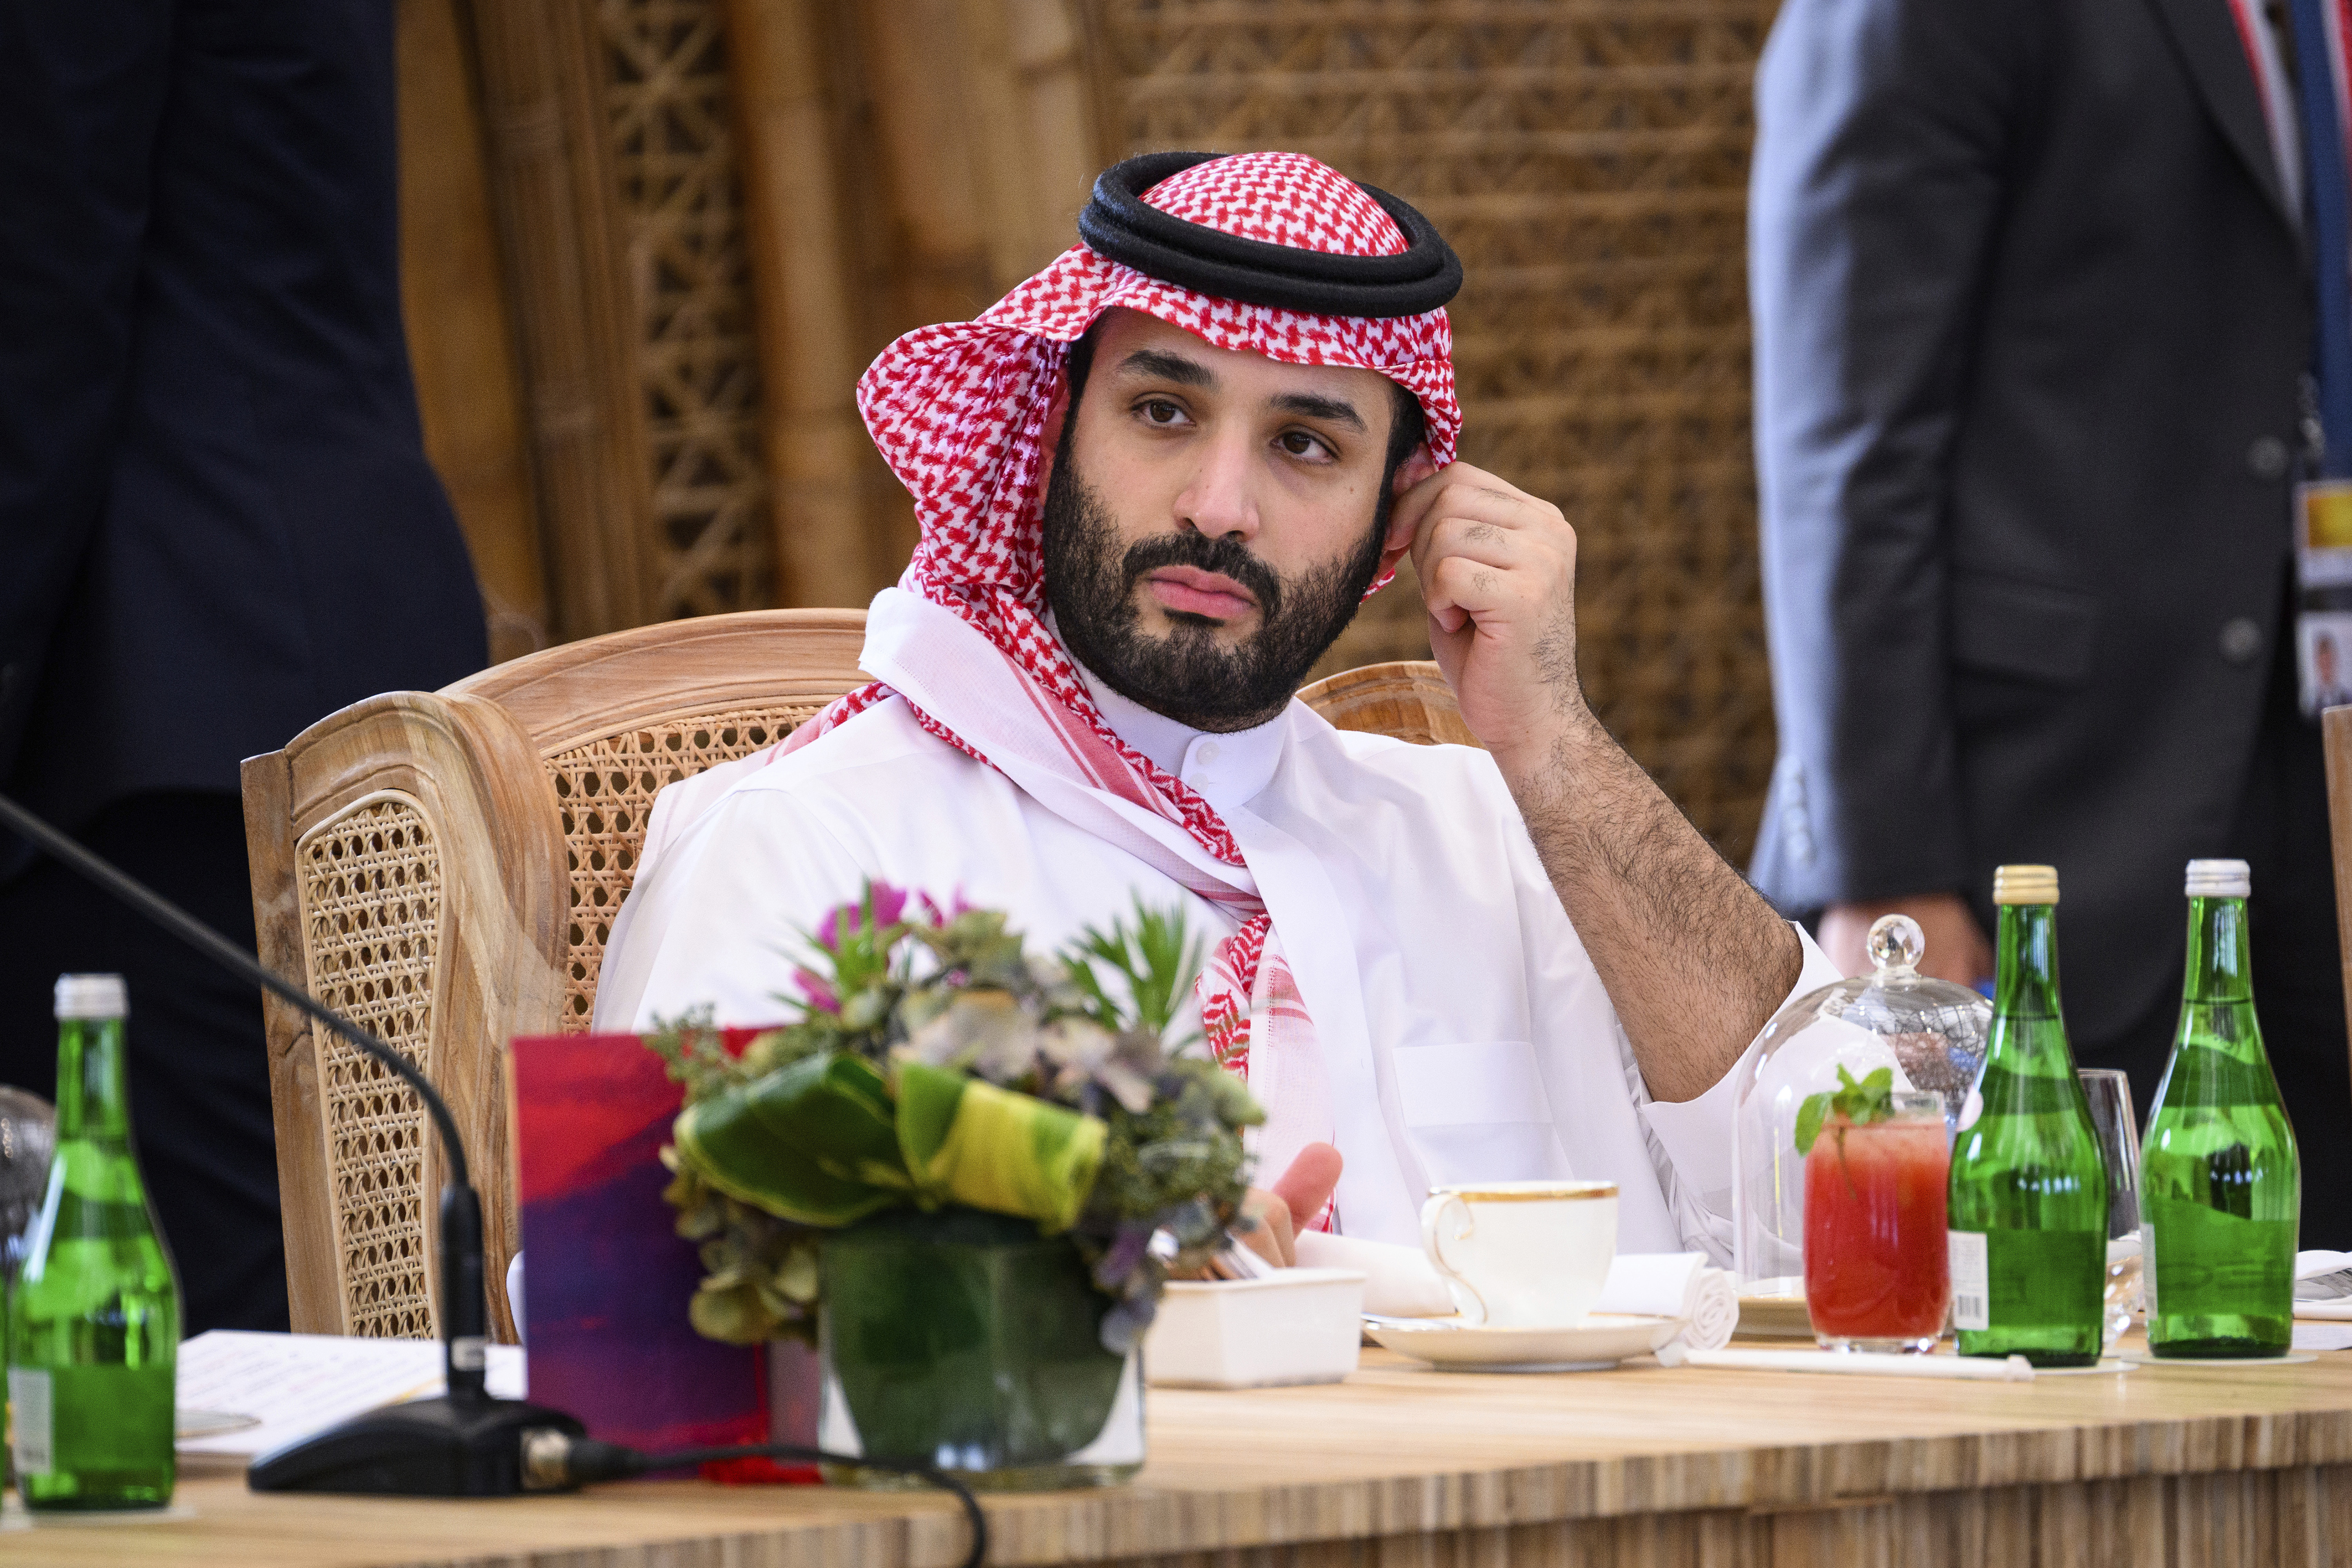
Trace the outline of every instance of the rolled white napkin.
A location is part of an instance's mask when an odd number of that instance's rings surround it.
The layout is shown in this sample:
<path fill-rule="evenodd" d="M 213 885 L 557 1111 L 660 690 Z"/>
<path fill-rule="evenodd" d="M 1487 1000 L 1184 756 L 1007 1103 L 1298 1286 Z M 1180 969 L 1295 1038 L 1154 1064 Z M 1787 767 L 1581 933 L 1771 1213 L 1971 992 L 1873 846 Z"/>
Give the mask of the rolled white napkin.
<path fill-rule="evenodd" d="M 1458 1310 L 1444 1281 L 1419 1248 L 1310 1231 L 1297 1237 L 1297 1263 L 1302 1268 L 1357 1269 L 1365 1275 L 1363 1311 L 1395 1317 L 1442 1317 Z"/>
<path fill-rule="evenodd" d="M 1708 1267 L 1705 1254 L 1689 1252 L 1674 1254 L 1619 1254 L 1613 1260 L 1594 1311 L 1680 1318 L 1686 1323 L 1676 1342 L 1690 1349 L 1717 1350 L 1728 1343 L 1738 1320 L 1737 1280 L 1729 1271 Z"/>

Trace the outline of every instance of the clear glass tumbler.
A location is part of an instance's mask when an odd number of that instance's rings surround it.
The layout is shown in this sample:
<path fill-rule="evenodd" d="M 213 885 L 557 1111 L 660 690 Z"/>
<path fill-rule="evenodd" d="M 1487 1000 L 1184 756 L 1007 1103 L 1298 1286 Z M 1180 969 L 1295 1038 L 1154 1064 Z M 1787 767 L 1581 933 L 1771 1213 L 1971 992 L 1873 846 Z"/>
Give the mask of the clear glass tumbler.
<path fill-rule="evenodd" d="M 2109 1195 L 2106 1279 L 2104 1293 L 2104 1347 L 2109 1351 L 2129 1328 L 2142 1300 L 2143 1243 L 2141 1226 L 2138 1130 L 2126 1074 L 2116 1069 L 2079 1069 L 2079 1073 L 2103 1155 Z"/>
<path fill-rule="evenodd" d="M 1944 1330 L 1950 1299 L 1947 1212 L 1950 1143 L 1939 1095 L 1903 1090 L 1893 1095 L 1894 1117 L 1858 1125 L 1834 1115 L 1823 1125 L 1807 1158 L 1804 1181 L 1806 1302 L 1818 1342 L 1828 1350 L 1929 1351 Z"/>

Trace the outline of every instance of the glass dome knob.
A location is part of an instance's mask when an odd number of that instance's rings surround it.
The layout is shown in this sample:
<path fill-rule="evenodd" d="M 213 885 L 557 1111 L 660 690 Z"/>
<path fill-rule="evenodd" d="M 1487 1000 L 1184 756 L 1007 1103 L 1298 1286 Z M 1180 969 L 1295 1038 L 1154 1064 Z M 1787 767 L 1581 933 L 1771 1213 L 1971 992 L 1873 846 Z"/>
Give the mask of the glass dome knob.
<path fill-rule="evenodd" d="M 1880 970 L 1911 970 L 1924 954 L 1924 936 L 1917 922 L 1907 915 L 1896 913 L 1881 917 L 1871 926 L 1866 938 L 1866 952 L 1873 962 Z"/>

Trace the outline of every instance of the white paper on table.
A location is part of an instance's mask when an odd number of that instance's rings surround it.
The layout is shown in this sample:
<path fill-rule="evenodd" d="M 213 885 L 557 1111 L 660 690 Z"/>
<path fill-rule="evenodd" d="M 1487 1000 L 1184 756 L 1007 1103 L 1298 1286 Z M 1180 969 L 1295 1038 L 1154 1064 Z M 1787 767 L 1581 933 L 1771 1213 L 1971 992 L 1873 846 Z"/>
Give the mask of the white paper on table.
<path fill-rule="evenodd" d="M 2352 1347 L 2352 1322 L 2321 1321 L 2297 1321 L 2293 1325 L 2291 1349 L 2297 1351 L 2340 1351 Z"/>
<path fill-rule="evenodd" d="M 2352 1299 L 2352 1253 L 2321 1250 L 2305 1250 L 2296 1254 L 2294 1268 L 2294 1297 L 2300 1312 L 2302 1302 Z"/>
<path fill-rule="evenodd" d="M 226 1412 L 255 1417 L 261 1425 L 214 1436 L 182 1440 L 176 1446 L 180 1453 L 252 1457 L 308 1436 L 362 1412 L 444 1392 L 444 1350 L 437 1341 L 371 1339 L 214 1330 L 182 1342 L 177 1354 L 176 1398 L 180 1408 Z M 490 1392 L 504 1397 L 520 1397 L 524 1391 L 524 1364 L 520 1347 L 490 1345 L 485 1374 Z"/>

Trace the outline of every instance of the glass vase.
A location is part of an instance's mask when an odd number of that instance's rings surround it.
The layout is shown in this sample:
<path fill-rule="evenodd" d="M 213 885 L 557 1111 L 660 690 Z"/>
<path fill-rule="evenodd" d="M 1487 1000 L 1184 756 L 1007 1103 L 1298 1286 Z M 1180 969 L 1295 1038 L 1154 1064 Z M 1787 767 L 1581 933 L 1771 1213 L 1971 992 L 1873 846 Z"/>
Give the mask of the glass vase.
<path fill-rule="evenodd" d="M 1094 1287 L 1086 1265 L 1068 1238 L 1041 1237 L 1033 1222 L 952 1206 L 937 1212 L 893 1211 L 826 1237 L 822 1256 L 820 1446 L 833 1452 L 934 1466 L 981 1489 L 1024 1490 L 1114 1483 L 1132 1476 L 1144 1459 L 1140 1356 L 1105 1351 L 1098 1335 L 1111 1300 Z M 863 1467 L 830 1466 L 825 1474 L 833 1482 L 883 1488 L 913 1485 L 907 1478 Z"/>

